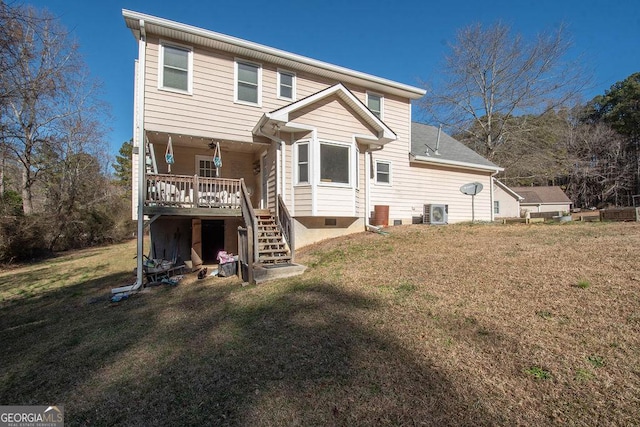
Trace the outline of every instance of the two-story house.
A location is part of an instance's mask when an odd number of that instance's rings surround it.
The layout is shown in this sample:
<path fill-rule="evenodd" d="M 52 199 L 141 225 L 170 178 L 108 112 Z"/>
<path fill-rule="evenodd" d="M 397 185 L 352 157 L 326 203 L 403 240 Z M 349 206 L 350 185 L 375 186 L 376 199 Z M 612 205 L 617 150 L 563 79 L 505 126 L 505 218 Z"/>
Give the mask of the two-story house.
<path fill-rule="evenodd" d="M 378 224 L 406 224 L 419 221 L 441 223 L 471 220 L 471 198 L 458 190 L 462 184 L 480 181 L 487 190 L 475 196 L 475 219 L 492 220 L 492 176 L 501 169 L 434 127 L 411 122 L 412 102 L 426 94 L 422 89 L 204 29 L 124 9 L 124 20 L 140 46 L 135 71 L 133 182 L 134 218 L 138 220 L 139 266 L 142 258 L 142 234 L 145 217 L 150 225 L 152 254 L 158 258 L 214 262 L 219 250 L 238 253 L 249 281 L 257 269 L 291 262 L 295 248 L 323 239 L 365 230 L 372 220 Z"/>

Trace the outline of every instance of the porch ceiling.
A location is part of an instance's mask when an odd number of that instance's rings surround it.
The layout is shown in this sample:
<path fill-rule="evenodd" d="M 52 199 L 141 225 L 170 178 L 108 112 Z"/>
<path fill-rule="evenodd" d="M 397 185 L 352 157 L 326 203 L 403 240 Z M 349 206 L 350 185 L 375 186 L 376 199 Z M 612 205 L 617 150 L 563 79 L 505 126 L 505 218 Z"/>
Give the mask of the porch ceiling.
<path fill-rule="evenodd" d="M 176 147 L 209 148 L 209 144 L 213 142 L 219 142 L 222 150 L 244 153 L 255 153 L 263 151 L 271 143 L 249 142 L 233 141 L 177 134 L 173 133 L 153 131 L 146 131 L 146 135 L 150 142 L 154 144 L 167 144 L 170 135 L 174 149 Z"/>

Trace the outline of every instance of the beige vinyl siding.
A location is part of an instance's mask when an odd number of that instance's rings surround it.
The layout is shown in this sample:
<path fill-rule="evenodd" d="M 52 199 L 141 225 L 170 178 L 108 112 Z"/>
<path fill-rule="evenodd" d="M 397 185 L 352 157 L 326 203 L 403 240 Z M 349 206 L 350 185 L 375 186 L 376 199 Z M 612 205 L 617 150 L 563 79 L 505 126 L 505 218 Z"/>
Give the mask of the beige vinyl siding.
<path fill-rule="evenodd" d="M 411 108 L 409 100 L 396 97 L 385 96 L 384 107 L 384 122 L 397 134 L 398 139 L 385 145 L 382 150 L 376 151 L 371 154 L 371 169 L 367 171 L 370 175 L 370 210 L 376 205 L 390 205 L 390 220 L 399 219 L 408 222 L 414 213 L 413 209 L 418 190 L 415 186 L 416 176 L 415 172 L 409 163 Z M 391 162 L 392 166 L 391 175 L 391 184 L 375 184 L 375 164 L 376 160 Z"/>
<path fill-rule="evenodd" d="M 222 150 L 221 155 L 223 165 L 219 171 L 221 178 L 231 178 L 235 179 L 244 178 L 248 186 L 253 179 L 253 163 L 254 155 L 250 153 L 242 153 Z M 199 149 L 198 148 L 177 146 L 173 144 L 174 157 L 175 163 L 171 165 L 171 173 L 178 175 L 193 175 L 197 174 L 196 165 L 196 155 L 213 159 L 213 151 L 207 147 Z M 159 173 L 168 173 L 168 166 L 165 160 L 166 144 L 156 143 L 154 146 L 158 169 Z"/>
<path fill-rule="evenodd" d="M 497 218 L 513 218 L 520 217 L 520 205 L 517 199 L 510 194 L 505 191 L 498 185 L 494 185 L 494 200 L 499 202 L 500 212 L 494 215 Z"/>
<path fill-rule="evenodd" d="M 294 195 L 294 208 L 292 213 L 290 210 L 291 216 L 311 216 L 313 212 L 312 211 L 312 189 L 311 185 L 302 185 L 300 186 L 295 186 L 293 191 Z"/>
<path fill-rule="evenodd" d="M 422 215 L 423 204 L 445 204 L 449 206 L 448 213 L 448 222 L 452 223 L 466 221 L 470 221 L 472 217 L 472 196 L 462 194 L 459 189 L 464 184 L 477 181 L 481 183 L 484 188 L 475 198 L 475 220 L 490 221 L 493 207 L 491 197 L 491 178 L 489 174 L 476 174 L 458 169 L 427 166 L 421 165 L 412 166 L 414 178 L 411 188 L 413 194 L 402 202 L 411 205 L 407 211 L 393 209 L 396 205 L 392 204 L 390 211 L 390 222 L 394 219 L 402 219 L 405 223 L 414 216 Z"/>
<path fill-rule="evenodd" d="M 318 203 L 316 208 L 317 212 L 317 216 L 328 216 L 349 217 L 353 217 L 355 208 L 354 197 L 354 193 L 352 188 L 343 188 L 330 186 L 318 185 L 316 191 Z"/>
<path fill-rule="evenodd" d="M 266 156 L 264 158 L 264 163 L 266 164 L 268 176 L 267 189 L 267 204 L 266 208 L 274 210 L 275 209 L 277 173 L 276 163 L 276 159 L 277 151 L 272 145 L 267 152 Z M 265 173 L 262 170 L 261 173 Z"/>
<path fill-rule="evenodd" d="M 237 141 L 253 141 L 252 129 L 263 113 L 288 105 L 290 101 L 277 99 L 277 65 L 262 62 L 262 106 L 258 107 L 234 103 L 234 70 L 236 58 L 229 54 L 193 45 L 193 90 L 191 95 L 158 89 L 158 67 L 159 39 L 150 36 L 148 40 L 145 76 L 145 129 L 150 130 L 197 136 L 207 138 L 218 138 Z M 353 133 L 367 133 L 372 131 L 351 113 L 339 108 L 335 110 L 327 110 L 325 120 L 327 131 L 338 125 L 339 136 L 344 136 L 348 133 L 350 138 Z M 296 74 L 296 99 L 300 99 L 318 92 L 339 82 L 325 79 L 291 68 Z M 409 119 L 407 114 L 402 124 L 398 125 L 398 117 L 405 115 L 408 110 L 400 103 L 400 111 L 396 111 L 399 104 L 393 98 L 385 96 L 385 122 L 396 132 L 406 137 Z M 364 104 L 366 98 L 365 88 L 348 87 Z M 354 124 L 357 131 L 349 132 L 342 130 Z M 344 117 L 348 120 L 348 124 L 341 121 Z M 170 44 L 171 40 L 162 40 Z M 404 104 L 408 106 L 408 99 Z"/>
<path fill-rule="evenodd" d="M 318 137 L 321 139 L 329 139 L 333 141 L 348 143 L 352 143 L 354 134 L 373 136 L 377 133 L 358 116 L 357 116 L 345 102 L 337 96 L 333 95 L 293 113 L 289 117 L 290 121 L 297 123 L 315 127 L 318 131 Z"/>

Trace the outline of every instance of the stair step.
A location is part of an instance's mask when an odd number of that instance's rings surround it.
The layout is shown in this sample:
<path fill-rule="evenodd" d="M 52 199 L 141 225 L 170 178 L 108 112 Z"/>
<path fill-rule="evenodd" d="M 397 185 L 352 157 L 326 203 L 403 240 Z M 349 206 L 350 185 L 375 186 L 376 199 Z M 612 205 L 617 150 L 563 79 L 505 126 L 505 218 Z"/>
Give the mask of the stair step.
<path fill-rule="evenodd" d="M 258 263 L 265 264 L 273 263 L 274 264 L 279 263 L 277 264 L 291 263 L 291 257 L 287 256 L 284 256 L 280 257 L 259 257 L 258 262 Z"/>
<path fill-rule="evenodd" d="M 259 250 L 259 254 L 261 255 L 264 254 L 279 254 L 288 255 L 288 251 L 286 249 L 282 248 L 283 249 L 271 249 Z"/>
<path fill-rule="evenodd" d="M 271 243 L 259 243 L 258 245 L 258 249 L 261 250 L 271 249 L 278 248 L 285 248 L 285 244 L 281 242 L 275 242 Z"/>
<path fill-rule="evenodd" d="M 270 216 L 272 215 L 270 210 L 268 209 L 254 209 L 254 212 L 256 216 Z"/>

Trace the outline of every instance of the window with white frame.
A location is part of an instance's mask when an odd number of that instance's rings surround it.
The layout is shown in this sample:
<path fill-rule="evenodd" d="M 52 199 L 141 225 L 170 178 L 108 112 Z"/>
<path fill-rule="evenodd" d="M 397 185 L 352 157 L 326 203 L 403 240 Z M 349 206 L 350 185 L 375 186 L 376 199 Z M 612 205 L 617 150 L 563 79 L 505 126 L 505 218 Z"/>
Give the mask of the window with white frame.
<path fill-rule="evenodd" d="M 297 183 L 309 183 L 309 145 L 306 141 L 305 143 L 297 143 Z"/>
<path fill-rule="evenodd" d="M 350 184 L 350 153 L 351 147 L 347 145 L 343 145 L 332 143 L 320 142 L 320 178 L 321 182 L 326 182 L 342 184 Z"/>
<path fill-rule="evenodd" d="M 493 208 L 494 214 L 500 214 L 500 202 L 498 201 L 494 201 L 493 205 L 494 209 Z"/>
<path fill-rule="evenodd" d="M 376 161 L 375 163 L 376 183 L 383 184 L 391 184 L 391 163 L 387 161 Z"/>
<path fill-rule="evenodd" d="M 203 177 L 217 177 L 217 169 L 211 156 L 206 156 L 196 155 L 196 169 L 198 176 Z"/>
<path fill-rule="evenodd" d="M 158 84 L 159 88 L 191 93 L 192 89 L 192 65 L 193 61 L 192 57 L 193 53 L 192 49 L 188 47 L 161 43 L 159 58 L 160 63 Z"/>
<path fill-rule="evenodd" d="M 383 115 L 383 108 L 384 100 L 383 96 L 375 93 L 367 92 L 367 106 L 378 118 L 382 119 Z"/>
<path fill-rule="evenodd" d="M 260 106 L 261 102 L 261 79 L 262 69 L 260 65 L 253 63 L 240 61 L 236 61 L 235 80 L 235 102 L 243 103 Z"/>
<path fill-rule="evenodd" d="M 278 98 L 289 100 L 295 100 L 296 84 L 296 77 L 295 73 L 279 70 L 278 73 Z"/>

